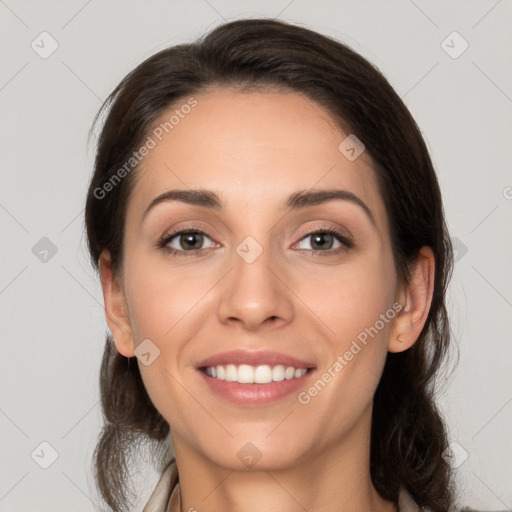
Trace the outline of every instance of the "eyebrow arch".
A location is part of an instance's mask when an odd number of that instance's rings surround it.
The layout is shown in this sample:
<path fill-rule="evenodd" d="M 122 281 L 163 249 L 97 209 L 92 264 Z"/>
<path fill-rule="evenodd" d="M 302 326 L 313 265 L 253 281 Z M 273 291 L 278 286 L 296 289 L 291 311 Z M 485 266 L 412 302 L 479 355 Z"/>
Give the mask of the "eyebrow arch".
<path fill-rule="evenodd" d="M 375 228 L 376 226 L 375 219 L 369 207 L 358 197 L 350 191 L 337 189 L 330 189 L 310 190 L 300 190 L 290 195 L 287 199 L 281 206 L 281 208 L 296 210 L 318 205 L 331 200 L 340 200 L 349 201 L 359 206 L 366 214 Z M 204 189 L 199 189 L 195 190 L 191 189 L 176 189 L 165 192 L 153 199 L 144 212 L 143 219 L 153 207 L 160 203 L 168 201 L 178 201 L 197 206 L 217 211 L 222 210 L 222 201 L 219 195 L 212 191 Z"/>

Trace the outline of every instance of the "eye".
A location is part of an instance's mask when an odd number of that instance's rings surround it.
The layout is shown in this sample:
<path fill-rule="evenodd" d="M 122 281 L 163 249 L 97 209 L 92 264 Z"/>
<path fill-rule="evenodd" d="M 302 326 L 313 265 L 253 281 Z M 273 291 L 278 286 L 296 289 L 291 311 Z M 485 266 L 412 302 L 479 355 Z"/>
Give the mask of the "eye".
<path fill-rule="evenodd" d="M 188 256 L 197 254 L 205 250 L 202 246 L 206 238 L 211 240 L 209 236 L 204 232 L 198 229 L 192 229 L 186 228 L 163 236 L 158 243 L 157 246 L 176 256 Z"/>
<path fill-rule="evenodd" d="M 164 250 L 171 255 L 180 257 L 185 256 L 193 256 L 201 253 L 206 250 L 203 246 L 206 238 L 212 241 L 212 247 L 216 245 L 205 232 L 199 229 L 186 228 L 164 235 L 157 243 L 157 247 Z M 352 241 L 342 233 L 331 227 L 318 228 L 304 236 L 298 243 L 299 245 L 309 238 L 311 239 L 310 248 L 299 247 L 303 250 L 311 252 L 316 256 L 327 256 L 340 253 L 354 246 Z M 338 246 L 333 248 L 337 242 Z"/>
<path fill-rule="evenodd" d="M 299 244 L 308 239 L 311 239 L 310 246 L 312 248 L 302 247 L 303 250 L 313 251 L 314 254 L 322 256 L 336 254 L 351 248 L 353 244 L 346 236 L 337 230 L 331 227 L 324 228 L 321 228 L 309 233 L 302 238 Z M 333 247 L 338 242 L 338 247 Z"/>

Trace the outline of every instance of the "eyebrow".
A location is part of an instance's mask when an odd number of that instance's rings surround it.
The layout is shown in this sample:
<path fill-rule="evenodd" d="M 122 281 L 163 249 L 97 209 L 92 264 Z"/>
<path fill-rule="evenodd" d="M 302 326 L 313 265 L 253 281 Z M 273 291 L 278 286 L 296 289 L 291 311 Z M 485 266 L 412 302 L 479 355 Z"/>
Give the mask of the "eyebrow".
<path fill-rule="evenodd" d="M 290 195 L 280 207 L 286 209 L 297 210 L 322 204 L 328 201 L 335 200 L 349 201 L 357 205 L 365 212 L 372 224 L 376 227 L 375 219 L 369 207 L 357 196 L 350 191 L 338 189 L 310 190 L 300 190 Z M 161 203 L 169 201 L 176 201 L 217 211 L 222 210 L 223 206 L 220 196 L 215 192 L 204 189 L 174 189 L 166 192 L 153 199 L 144 212 L 143 219 L 153 207 Z"/>

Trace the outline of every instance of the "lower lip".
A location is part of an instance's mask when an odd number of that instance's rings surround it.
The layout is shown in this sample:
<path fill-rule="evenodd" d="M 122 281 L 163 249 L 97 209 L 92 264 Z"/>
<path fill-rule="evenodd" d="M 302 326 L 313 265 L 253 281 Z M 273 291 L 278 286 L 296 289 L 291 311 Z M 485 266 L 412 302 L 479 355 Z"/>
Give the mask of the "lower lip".
<path fill-rule="evenodd" d="M 263 384 L 243 384 L 236 382 L 221 380 L 216 378 L 210 377 L 201 370 L 197 370 L 201 376 L 212 391 L 231 402 L 238 405 L 248 405 L 253 406 L 264 405 L 278 401 L 300 390 L 305 388 L 307 379 L 315 372 L 311 368 L 303 377 Z"/>

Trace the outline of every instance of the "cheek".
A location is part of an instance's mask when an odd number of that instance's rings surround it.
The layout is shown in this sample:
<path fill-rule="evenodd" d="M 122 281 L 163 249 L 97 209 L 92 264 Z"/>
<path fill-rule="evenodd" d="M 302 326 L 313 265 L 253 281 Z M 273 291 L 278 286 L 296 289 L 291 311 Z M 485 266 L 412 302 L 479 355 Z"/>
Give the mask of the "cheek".
<path fill-rule="evenodd" d="M 150 365 L 145 365 L 140 359 L 138 363 L 143 382 L 153 404 L 167 421 L 179 424 L 181 415 L 173 415 L 172 411 L 183 411 L 190 406 L 190 398 L 179 383 L 184 381 L 184 364 L 187 360 L 190 341 L 202 325 L 197 319 L 205 305 L 201 299 L 211 286 L 203 279 L 199 279 L 177 269 L 159 265 L 145 266 L 141 263 L 130 267 L 130 273 L 125 280 L 135 345 L 148 338 L 156 346 L 158 355 Z"/>
<path fill-rule="evenodd" d="M 215 281 L 214 277 L 205 273 L 201 275 L 190 267 L 171 267 L 162 262 L 155 263 L 147 260 L 139 259 L 130 267 L 125 280 L 133 331 L 136 343 L 143 338 L 159 340 L 164 344 L 168 344 L 168 340 L 173 339 L 173 344 L 180 339 L 175 333 L 188 323 L 201 308 L 201 299 L 207 292 Z"/>
<path fill-rule="evenodd" d="M 382 314 L 389 312 L 389 317 L 393 312 L 392 305 L 394 300 L 395 288 L 395 274 L 393 264 L 383 253 L 380 258 L 361 258 L 356 264 L 340 268 L 326 276 L 317 286 L 308 285 L 304 288 L 302 297 L 313 305 L 311 309 L 319 312 L 320 317 L 330 330 L 337 349 L 342 349 L 346 343 L 373 326 L 380 318 Z M 389 321 L 383 325 L 379 321 L 378 328 L 385 335 L 389 329 Z"/>
<path fill-rule="evenodd" d="M 368 259 L 331 275 L 328 285 L 313 293 L 313 288 L 309 288 L 310 297 L 316 296 L 317 301 L 314 307 L 324 324 L 328 326 L 330 333 L 328 337 L 328 354 L 322 362 L 324 372 L 320 377 L 319 389 L 325 381 L 330 389 L 325 395 L 326 402 L 351 404 L 348 409 L 337 405 L 336 409 L 341 416 L 349 417 L 348 411 L 364 407 L 371 401 L 382 371 L 387 354 L 389 332 L 396 313 L 393 308 L 395 287 L 395 273 L 391 258 L 386 258 L 386 254 L 381 254 L 379 258 Z M 304 297 L 308 296 L 308 291 L 304 290 Z"/>

